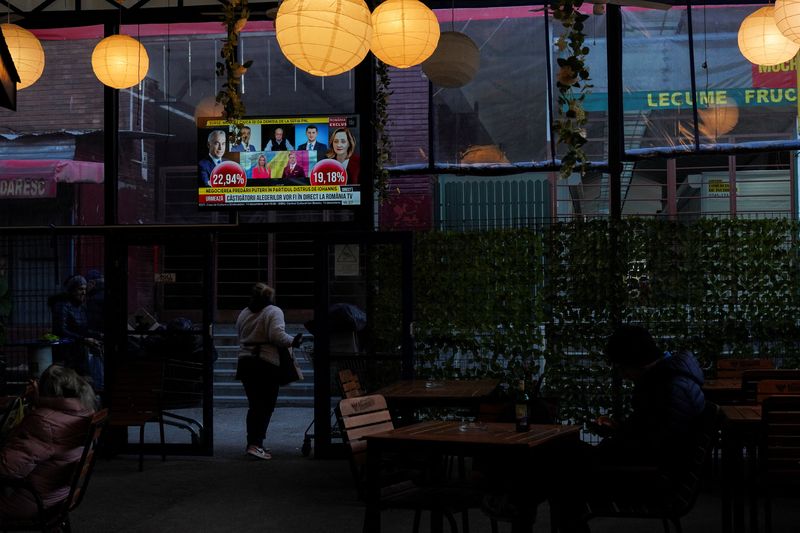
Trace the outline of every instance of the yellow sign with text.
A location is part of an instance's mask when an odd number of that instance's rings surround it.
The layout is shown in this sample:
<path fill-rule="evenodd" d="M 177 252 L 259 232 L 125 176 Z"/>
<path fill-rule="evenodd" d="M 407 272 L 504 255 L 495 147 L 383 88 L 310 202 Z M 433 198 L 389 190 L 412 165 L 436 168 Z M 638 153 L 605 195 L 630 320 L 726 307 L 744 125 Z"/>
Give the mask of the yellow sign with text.
<path fill-rule="evenodd" d="M 797 88 L 749 88 L 732 91 L 726 90 L 700 91 L 696 93 L 698 106 L 717 105 L 721 106 L 741 104 L 748 105 L 760 104 L 777 105 L 797 102 Z M 691 91 L 659 91 L 646 93 L 646 107 L 652 109 L 660 109 L 692 107 L 694 98 Z"/>

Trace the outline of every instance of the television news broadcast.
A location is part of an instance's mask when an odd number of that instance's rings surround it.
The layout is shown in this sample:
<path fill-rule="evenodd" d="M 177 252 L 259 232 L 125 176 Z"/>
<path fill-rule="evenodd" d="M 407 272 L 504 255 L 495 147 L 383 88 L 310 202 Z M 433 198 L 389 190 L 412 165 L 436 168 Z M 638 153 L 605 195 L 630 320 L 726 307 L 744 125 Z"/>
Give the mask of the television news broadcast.
<path fill-rule="evenodd" d="M 350 115 L 292 117 L 247 117 L 239 127 L 222 119 L 207 118 L 198 120 L 198 206 L 203 209 L 296 206 L 313 207 L 357 206 L 361 205 L 359 126 L 357 116 Z"/>

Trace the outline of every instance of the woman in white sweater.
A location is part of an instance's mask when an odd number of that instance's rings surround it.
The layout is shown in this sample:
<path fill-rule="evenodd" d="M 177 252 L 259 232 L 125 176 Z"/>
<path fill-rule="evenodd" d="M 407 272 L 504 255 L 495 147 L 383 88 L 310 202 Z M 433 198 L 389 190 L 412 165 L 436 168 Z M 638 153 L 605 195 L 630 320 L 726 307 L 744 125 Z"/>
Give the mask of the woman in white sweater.
<path fill-rule="evenodd" d="M 242 381 L 249 404 L 246 421 L 247 435 L 247 444 L 246 453 L 260 459 L 271 459 L 270 453 L 262 447 L 276 402 L 280 385 L 278 376 L 279 362 L 278 347 L 297 347 L 303 335 L 299 333 L 294 339 L 285 332 L 284 312 L 272 303 L 276 291 L 265 283 L 257 283 L 253 288 L 248 306 L 238 316 L 236 323 L 240 348 L 237 370 L 237 379 Z"/>

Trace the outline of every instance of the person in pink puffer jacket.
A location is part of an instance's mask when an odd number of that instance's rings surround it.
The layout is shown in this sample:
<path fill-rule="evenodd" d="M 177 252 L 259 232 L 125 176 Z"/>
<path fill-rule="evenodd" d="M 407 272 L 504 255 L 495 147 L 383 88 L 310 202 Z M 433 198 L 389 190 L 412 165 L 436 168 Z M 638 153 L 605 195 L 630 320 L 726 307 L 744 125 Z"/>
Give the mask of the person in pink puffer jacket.
<path fill-rule="evenodd" d="M 40 495 L 46 508 L 57 504 L 68 495 L 70 479 L 75 465 L 80 458 L 92 415 L 96 407 L 96 397 L 90 385 L 73 370 L 59 365 L 52 365 L 43 372 L 38 385 L 34 382 L 29 389 L 34 405 L 33 410 L 26 415 L 22 422 L 11 434 L 6 444 L 0 451 L 0 477 L 26 479 Z M 4 520 L 33 517 L 37 511 L 35 500 L 29 492 L 24 490 L 13 490 L 9 492 L 0 492 L 0 529 Z"/>

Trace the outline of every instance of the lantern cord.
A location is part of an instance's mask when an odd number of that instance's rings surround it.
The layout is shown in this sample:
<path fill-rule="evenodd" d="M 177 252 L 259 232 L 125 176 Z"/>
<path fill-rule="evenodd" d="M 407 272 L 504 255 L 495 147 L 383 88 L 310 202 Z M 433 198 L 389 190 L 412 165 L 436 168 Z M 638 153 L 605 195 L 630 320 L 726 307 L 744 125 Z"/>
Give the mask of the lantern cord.
<path fill-rule="evenodd" d="M 697 95 L 696 76 L 696 70 L 694 54 L 694 35 L 692 13 L 692 7 L 691 2 L 687 0 L 686 8 L 687 10 L 687 27 L 689 51 L 689 56 L 691 95 Z M 696 151 L 700 151 L 698 108 L 697 97 L 692 97 L 692 118 L 694 138 L 694 146 Z"/>
<path fill-rule="evenodd" d="M 703 31 L 704 35 L 703 44 L 704 53 L 703 62 L 701 66 L 705 72 L 705 86 L 706 94 L 708 94 L 709 84 L 710 84 L 709 79 L 710 72 L 708 66 L 708 60 L 707 43 L 708 39 L 707 26 L 707 7 L 704 3 L 703 8 Z"/>
<path fill-rule="evenodd" d="M 455 6 L 455 0 L 451 0 L 451 31 L 455 31 L 454 27 L 455 17 L 455 12 L 454 14 L 455 9 L 454 4 Z"/>

